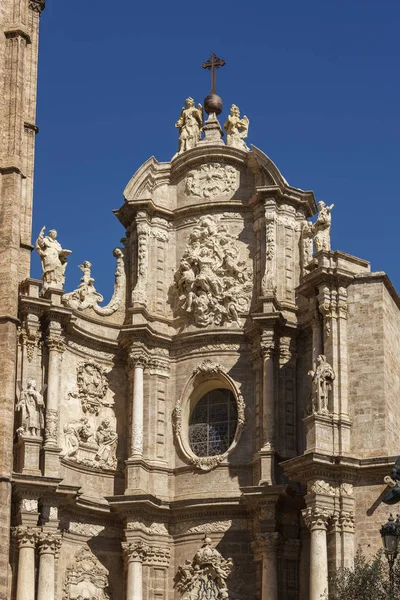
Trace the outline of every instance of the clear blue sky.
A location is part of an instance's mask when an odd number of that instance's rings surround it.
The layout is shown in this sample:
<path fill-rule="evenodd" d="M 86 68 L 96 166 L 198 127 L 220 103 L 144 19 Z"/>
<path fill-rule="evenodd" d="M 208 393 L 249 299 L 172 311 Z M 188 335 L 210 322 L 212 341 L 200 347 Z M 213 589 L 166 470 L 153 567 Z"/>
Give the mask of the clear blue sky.
<path fill-rule="evenodd" d="M 200 103 L 210 88 L 209 74 L 200 67 L 212 52 L 225 59 L 227 65 L 218 72 L 217 88 L 224 101 L 223 121 L 231 103 L 237 103 L 250 120 L 249 140 L 271 157 L 291 185 L 313 190 L 317 198 L 333 204 L 332 247 L 371 261 L 373 270 L 385 270 L 400 290 L 399 245 L 399 186 L 400 90 L 399 81 L 400 49 L 400 4 L 398 0 L 336 0 L 332 2 L 290 0 L 235 2 L 135 2 L 131 0 L 88 0 L 74 4 L 48 0 L 41 22 L 38 105 L 34 213 L 34 240 L 42 225 L 58 229 L 61 245 L 72 250 L 67 269 L 66 290 L 75 289 L 81 274 L 76 265 L 90 259 L 96 286 L 107 302 L 112 291 L 114 267 L 113 251 L 124 231 L 111 211 L 122 204 L 122 191 L 133 173 L 150 155 L 167 162 L 177 150 L 177 130 L 173 127 L 185 98 L 190 94 Z M 32 276 L 40 278 L 40 264 L 36 254 L 33 258 Z"/>

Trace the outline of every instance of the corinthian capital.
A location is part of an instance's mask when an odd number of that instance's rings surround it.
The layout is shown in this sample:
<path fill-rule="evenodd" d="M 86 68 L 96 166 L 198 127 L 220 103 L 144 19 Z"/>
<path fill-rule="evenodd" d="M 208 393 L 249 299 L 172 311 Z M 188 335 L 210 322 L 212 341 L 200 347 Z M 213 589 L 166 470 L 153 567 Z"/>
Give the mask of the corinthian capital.
<path fill-rule="evenodd" d="M 57 555 L 61 546 L 62 540 L 61 533 L 57 532 L 49 532 L 42 530 L 38 535 L 38 542 L 39 550 L 40 554 L 50 554 Z"/>
<path fill-rule="evenodd" d="M 29 527 L 20 525 L 12 529 L 12 534 L 14 538 L 17 542 L 19 548 L 35 548 L 36 542 L 38 538 L 38 530 L 33 527 Z"/>
<path fill-rule="evenodd" d="M 302 511 L 302 515 L 305 522 L 310 531 L 319 530 L 326 530 L 328 522 L 331 517 L 331 513 L 327 509 L 323 508 L 313 507 L 308 507 Z"/>
<path fill-rule="evenodd" d="M 150 552 L 150 547 L 141 541 L 135 542 L 123 542 L 122 546 L 125 557 L 129 562 L 134 561 L 138 561 L 142 562 L 147 557 Z"/>

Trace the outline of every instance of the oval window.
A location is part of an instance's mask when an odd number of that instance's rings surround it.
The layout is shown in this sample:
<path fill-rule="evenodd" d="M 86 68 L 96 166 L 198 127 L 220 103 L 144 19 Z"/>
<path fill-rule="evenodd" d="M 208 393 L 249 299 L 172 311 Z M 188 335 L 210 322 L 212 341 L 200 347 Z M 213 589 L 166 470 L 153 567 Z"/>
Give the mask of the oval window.
<path fill-rule="evenodd" d="M 189 422 L 189 442 L 191 449 L 197 457 L 214 456 L 223 454 L 228 450 L 234 439 L 237 426 L 238 417 L 236 400 L 232 392 L 227 389 L 214 389 L 203 396 L 194 407 L 191 414 Z"/>

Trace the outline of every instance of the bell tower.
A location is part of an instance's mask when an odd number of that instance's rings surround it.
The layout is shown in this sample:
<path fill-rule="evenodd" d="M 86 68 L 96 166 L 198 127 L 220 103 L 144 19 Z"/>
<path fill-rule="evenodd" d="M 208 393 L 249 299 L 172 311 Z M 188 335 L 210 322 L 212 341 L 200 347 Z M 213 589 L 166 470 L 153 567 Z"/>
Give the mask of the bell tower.
<path fill-rule="evenodd" d="M 45 5 L 45 0 L 2 0 L 0 7 L 0 303 L 0 354 L 2 358 L 0 369 L 1 409 L 0 434 L 0 599 L 9 598 L 9 569 L 8 565 L 10 520 L 13 421 L 16 382 L 15 376 L 18 318 L 18 290 L 20 282 L 29 277 L 30 265 L 34 155 L 35 136 L 38 128 L 35 124 L 39 22 L 41 13 Z"/>

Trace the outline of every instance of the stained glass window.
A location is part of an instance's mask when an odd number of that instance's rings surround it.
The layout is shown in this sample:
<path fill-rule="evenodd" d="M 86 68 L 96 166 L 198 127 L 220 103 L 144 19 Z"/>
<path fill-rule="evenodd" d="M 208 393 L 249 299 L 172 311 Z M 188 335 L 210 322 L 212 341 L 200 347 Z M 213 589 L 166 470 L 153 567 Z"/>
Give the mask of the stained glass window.
<path fill-rule="evenodd" d="M 190 446 L 195 455 L 200 457 L 211 456 L 222 454 L 228 450 L 234 438 L 237 425 L 237 405 L 233 394 L 230 390 L 224 389 L 216 389 L 209 392 L 199 400 L 192 411 L 189 423 L 189 440 Z"/>

